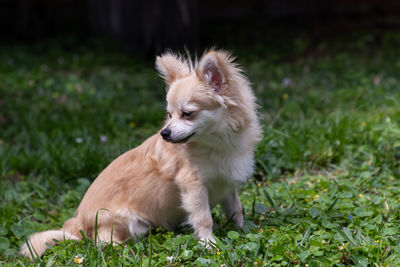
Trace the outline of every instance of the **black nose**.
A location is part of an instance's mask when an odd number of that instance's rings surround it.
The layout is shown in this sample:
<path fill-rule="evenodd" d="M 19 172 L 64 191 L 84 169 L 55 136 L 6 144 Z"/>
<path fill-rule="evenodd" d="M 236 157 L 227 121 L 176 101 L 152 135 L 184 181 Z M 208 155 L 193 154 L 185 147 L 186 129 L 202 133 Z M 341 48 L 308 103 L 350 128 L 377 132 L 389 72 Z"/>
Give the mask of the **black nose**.
<path fill-rule="evenodd" d="M 163 138 L 163 139 L 168 140 L 168 138 L 169 138 L 171 134 L 171 130 L 168 128 L 166 128 L 162 130 L 161 133 L 160 133 Z"/>

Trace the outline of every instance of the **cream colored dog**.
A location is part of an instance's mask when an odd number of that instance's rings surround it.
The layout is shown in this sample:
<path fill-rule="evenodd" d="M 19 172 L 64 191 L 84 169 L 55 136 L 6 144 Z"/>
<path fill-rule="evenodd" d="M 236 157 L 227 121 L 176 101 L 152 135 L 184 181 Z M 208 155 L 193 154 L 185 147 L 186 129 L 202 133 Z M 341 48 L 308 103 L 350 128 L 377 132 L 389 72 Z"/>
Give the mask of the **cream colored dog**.
<path fill-rule="evenodd" d="M 196 237 L 208 244 L 215 241 L 212 234 L 213 222 L 210 209 L 220 202 L 227 217 L 232 217 L 238 228 L 242 227 L 243 223 L 242 207 L 238 195 L 238 186 L 253 174 L 253 156 L 255 145 L 262 135 L 257 117 L 255 99 L 248 82 L 227 52 L 210 50 L 194 65 L 188 60 L 169 52 L 156 59 L 156 67 L 166 82 L 167 86 L 167 111 L 168 117 L 162 130 L 148 139 L 141 145 L 123 154 L 113 161 L 97 178 L 89 188 L 82 200 L 73 218 L 67 220 L 60 230 L 45 231 L 32 235 L 22 249 L 21 253 L 26 256 L 32 258 L 30 251 L 33 251 L 33 257 L 41 256 L 47 248 L 46 243 L 54 244 L 54 240 L 81 239 L 80 229 L 89 237 L 94 238 L 96 216 L 98 212 L 97 235 L 100 240 L 108 242 L 113 241 L 119 242 L 145 235 L 151 227 L 163 227 L 170 230 L 185 221 L 193 227 Z"/>

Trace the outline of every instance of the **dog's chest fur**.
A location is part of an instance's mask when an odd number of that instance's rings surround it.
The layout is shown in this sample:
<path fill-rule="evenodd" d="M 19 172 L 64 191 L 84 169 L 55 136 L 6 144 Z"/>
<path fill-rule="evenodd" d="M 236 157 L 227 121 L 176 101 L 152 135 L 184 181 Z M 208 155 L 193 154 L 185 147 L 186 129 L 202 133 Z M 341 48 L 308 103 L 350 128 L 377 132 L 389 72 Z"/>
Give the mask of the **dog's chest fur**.
<path fill-rule="evenodd" d="M 213 207 L 221 201 L 239 185 L 247 180 L 253 172 L 253 151 L 248 151 L 240 153 L 229 151 L 225 151 L 209 149 L 200 149 L 193 158 L 193 161 L 200 177 L 206 185 L 208 189 L 210 206 Z"/>

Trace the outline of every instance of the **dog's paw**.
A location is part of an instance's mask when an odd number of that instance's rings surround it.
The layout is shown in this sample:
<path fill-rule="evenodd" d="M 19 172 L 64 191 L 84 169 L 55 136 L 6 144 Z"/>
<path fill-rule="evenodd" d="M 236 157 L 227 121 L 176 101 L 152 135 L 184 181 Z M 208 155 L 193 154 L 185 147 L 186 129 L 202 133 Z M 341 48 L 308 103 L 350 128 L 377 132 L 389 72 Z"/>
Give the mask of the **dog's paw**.
<path fill-rule="evenodd" d="M 244 218 L 242 213 L 238 213 L 240 214 L 235 215 L 233 219 L 233 220 L 235 224 L 238 229 L 242 229 L 244 221 Z"/>
<path fill-rule="evenodd" d="M 211 232 L 210 234 L 204 237 L 200 238 L 199 242 L 203 245 L 209 250 L 211 250 L 211 249 L 216 247 L 216 241 Z"/>

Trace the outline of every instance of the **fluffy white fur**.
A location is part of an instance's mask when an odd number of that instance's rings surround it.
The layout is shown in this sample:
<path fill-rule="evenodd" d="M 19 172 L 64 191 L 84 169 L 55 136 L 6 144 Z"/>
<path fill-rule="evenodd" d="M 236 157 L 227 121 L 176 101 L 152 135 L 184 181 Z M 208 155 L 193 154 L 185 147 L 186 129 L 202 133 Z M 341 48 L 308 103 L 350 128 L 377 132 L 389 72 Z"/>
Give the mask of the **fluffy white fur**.
<path fill-rule="evenodd" d="M 167 109 L 168 117 L 161 131 L 148 139 L 141 145 L 123 154 L 113 161 L 97 178 L 89 188 L 82 200 L 73 218 L 69 219 L 59 231 L 46 231 L 32 235 L 28 241 L 34 251 L 40 256 L 46 249 L 46 243 L 54 243 L 53 240 L 80 239 L 82 229 L 90 238 L 95 236 L 95 219 L 98 212 L 98 238 L 104 241 L 122 242 L 127 239 L 145 235 L 150 227 L 163 227 L 170 229 L 185 222 L 193 227 L 196 237 L 208 244 L 215 241 L 212 232 L 213 222 L 210 211 L 216 204 L 221 203 L 226 215 L 232 217 L 238 227 L 242 227 L 243 223 L 242 207 L 238 195 L 238 186 L 250 177 L 253 171 L 253 161 L 254 148 L 261 135 L 261 131 L 257 117 L 255 99 L 248 82 L 228 52 L 211 50 L 205 53 L 195 66 L 182 57 L 169 53 L 157 58 L 156 67 L 167 84 Z M 32 257 L 26 244 L 20 252 L 25 256 Z"/>

